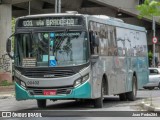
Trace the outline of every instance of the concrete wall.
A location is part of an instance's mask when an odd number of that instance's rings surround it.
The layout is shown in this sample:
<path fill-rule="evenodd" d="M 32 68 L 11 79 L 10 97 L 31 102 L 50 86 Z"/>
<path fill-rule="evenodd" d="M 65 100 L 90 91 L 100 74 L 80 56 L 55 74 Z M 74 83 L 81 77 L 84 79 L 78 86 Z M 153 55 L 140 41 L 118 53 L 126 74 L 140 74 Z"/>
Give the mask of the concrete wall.
<path fill-rule="evenodd" d="M 11 61 L 6 54 L 6 42 L 7 38 L 11 35 L 11 17 L 12 19 L 11 14 L 11 4 L 1 4 L 0 7 L 0 81 L 3 80 L 10 80 L 11 82 Z"/>
<path fill-rule="evenodd" d="M 118 10 L 119 9 L 121 11 L 126 11 L 124 12 L 128 13 L 135 15 L 139 13 L 138 12 L 135 7 L 137 4 L 138 6 L 138 0 L 89 0 L 95 2 L 96 2 L 103 5 L 109 5 L 117 9 Z"/>

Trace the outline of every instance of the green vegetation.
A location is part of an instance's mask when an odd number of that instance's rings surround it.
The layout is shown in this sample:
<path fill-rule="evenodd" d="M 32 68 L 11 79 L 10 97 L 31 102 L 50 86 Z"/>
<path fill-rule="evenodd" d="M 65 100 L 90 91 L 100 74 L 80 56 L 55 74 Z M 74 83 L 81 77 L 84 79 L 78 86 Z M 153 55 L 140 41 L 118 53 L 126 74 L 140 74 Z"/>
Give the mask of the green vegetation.
<path fill-rule="evenodd" d="M 15 18 L 12 18 L 12 35 L 15 31 Z"/>
<path fill-rule="evenodd" d="M 157 0 L 145 0 L 144 4 L 139 5 L 135 8 L 140 12 L 139 17 L 140 18 L 144 17 L 151 18 L 154 16 L 160 16 L 160 2 Z"/>
<path fill-rule="evenodd" d="M 12 35 L 15 31 L 15 18 L 12 18 Z M 14 51 L 14 37 L 12 37 L 12 51 Z"/>
<path fill-rule="evenodd" d="M 151 49 L 148 53 L 148 56 L 149 60 L 152 60 L 153 55 L 151 51 Z"/>
<path fill-rule="evenodd" d="M 4 80 L 0 82 L 0 86 L 9 86 L 14 84 L 7 81 L 8 80 Z"/>

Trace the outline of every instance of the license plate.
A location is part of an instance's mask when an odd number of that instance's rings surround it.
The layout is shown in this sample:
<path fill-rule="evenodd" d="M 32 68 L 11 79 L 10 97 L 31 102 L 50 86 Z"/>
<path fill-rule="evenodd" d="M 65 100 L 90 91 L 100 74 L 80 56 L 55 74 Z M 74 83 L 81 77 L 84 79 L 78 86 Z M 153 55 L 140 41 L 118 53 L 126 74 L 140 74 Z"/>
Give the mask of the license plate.
<path fill-rule="evenodd" d="M 44 90 L 43 93 L 43 95 L 56 95 L 56 90 Z"/>

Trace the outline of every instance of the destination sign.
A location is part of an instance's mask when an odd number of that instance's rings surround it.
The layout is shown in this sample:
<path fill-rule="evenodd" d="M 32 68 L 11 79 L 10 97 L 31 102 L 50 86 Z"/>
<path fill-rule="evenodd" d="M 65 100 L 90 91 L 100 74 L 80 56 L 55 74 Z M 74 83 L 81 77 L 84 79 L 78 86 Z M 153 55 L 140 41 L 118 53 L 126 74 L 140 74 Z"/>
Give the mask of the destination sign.
<path fill-rule="evenodd" d="M 44 27 L 59 26 L 72 26 L 83 25 L 83 19 L 80 17 L 53 17 L 55 18 L 51 17 L 53 18 L 34 18 L 24 19 L 20 19 L 18 22 L 18 27 Z"/>

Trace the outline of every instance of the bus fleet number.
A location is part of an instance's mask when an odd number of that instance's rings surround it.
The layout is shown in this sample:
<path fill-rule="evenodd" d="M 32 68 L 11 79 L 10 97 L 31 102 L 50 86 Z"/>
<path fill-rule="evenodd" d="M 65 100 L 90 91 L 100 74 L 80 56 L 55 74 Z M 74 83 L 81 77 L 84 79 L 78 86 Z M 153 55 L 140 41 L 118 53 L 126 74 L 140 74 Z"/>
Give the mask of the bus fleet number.
<path fill-rule="evenodd" d="M 23 21 L 23 26 L 28 27 L 29 26 L 33 26 L 33 24 L 31 20 L 26 20 L 28 21 Z"/>
<path fill-rule="evenodd" d="M 27 85 L 31 85 L 36 86 L 34 85 L 39 85 L 39 81 L 29 81 L 28 80 Z"/>

